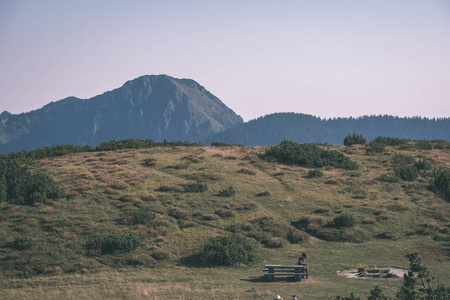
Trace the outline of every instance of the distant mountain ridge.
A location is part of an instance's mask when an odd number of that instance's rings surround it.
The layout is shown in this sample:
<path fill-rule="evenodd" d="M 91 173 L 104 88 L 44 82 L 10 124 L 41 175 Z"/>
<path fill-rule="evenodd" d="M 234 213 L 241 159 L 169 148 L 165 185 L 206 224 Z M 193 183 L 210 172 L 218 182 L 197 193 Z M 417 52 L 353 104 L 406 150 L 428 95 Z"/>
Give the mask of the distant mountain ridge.
<path fill-rule="evenodd" d="M 138 139 L 150 139 L 156 142 L 169 141 L 178 141 L 201 142 L 205 145 L 217 142 L 250 146 L 278 144 L 285 139 L 300 143 L 317 142 L 315 143 L 342 144 L 345 136 L 356 133 L 361 134 L 369 141 L 379 136 L 385 136 L 419 140 L 434 140 L 439 139 L 450 141 L 450 118 L 431 119 L 418 117 L 404 118 L 389 116 L 372 116 L 326 119 L 299 113 L 274 113 L 243 123 L 242 118 L 197 82 L 190 79 L 178 79 L 165 75 L 146 75 L 127 82 L 120 87 L 89 99 L 70 97 L 48 104 L 37 110 L 16 115 L 6 112 L 0 113 L 0 155 L 13 151 L 28 150 L 61 144 L 84 145 L 96 146 L 103 142 L 133 138 Z"/>
<path fill-rule="evenodd" d="M 0 153 L 6 153 L 11 151 L 30 150 L 38 147 L 49 146 L 56 144 L 95 145 L 105 141 L 129 138 L 178 141 L 200 141 L 220 131 L 230 128 L 243 122 L 242 118 L 236 114 L 220 100 L 195 81 L 190 79 L 178 79 L 165 75 L 147 75 L 127 82 L 119 88 L 85 100 L 74 97 L 70 97 L 46 105 L 40 109 L 26 113 L 14 115 L 4 111 L 0 116 Z"/>
<path fill-rule="evenodd" d="M 349 134 L 361 134 L 369 141 L 379 136 L 385 136 L 417 140 L 443 140 L 450 141 L 450 118 L 431 119 L 418 117 L 406 118 L 395 117 L 386 115 L 382 116 L 367 116 L 356 118 L 345 118 L 323 119 L 310 115 L 295 113 L 275 113 L 258 118 L 218 133 L 205 142 L 218 141 L 231 144 L 240 144 L 248 146 L 267 145 L 276 145 L 285 139 L 300 143 L 326 143 L 336 145 L 343 144 L 343 139 Z"/>

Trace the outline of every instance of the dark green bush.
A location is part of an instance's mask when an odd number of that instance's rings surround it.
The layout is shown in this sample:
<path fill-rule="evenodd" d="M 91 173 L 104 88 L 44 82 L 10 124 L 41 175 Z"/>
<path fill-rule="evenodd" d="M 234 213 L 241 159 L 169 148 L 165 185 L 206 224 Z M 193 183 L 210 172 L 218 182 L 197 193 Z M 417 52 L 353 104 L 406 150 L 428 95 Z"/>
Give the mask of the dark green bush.
<path fill-rule="evenodd" d="M 361 135 L 363 134 L 356 134 L 350 135 L 350 134 L 345 137 L 343 142 L 345 146 L 349 146 L 357 144 L 365 145 L 367 143 L 366 139 Z"/>
<path fill-rule="evenodd" d="M 442 169 L 442 170 L 435 171 L 433 175 L 434 179 L 431 182 L 431 188 L 434 192 L 444 196 L 445 199 L 450 202 L 450 171 Z"/>
<path fill-rule="evenodd" d="M 190 183 L 192 184 L 187 184 L 183 185 L 184 191 L 188 193 L 199 193 L 204 192 L 208 190 L 208 186 L 206 184 L 200 183 Z"/>
<path fill-rule="evenodd" d="M 416 162 L 415 161 L 414 166 L 415 166 L 417 170 L 430 170 L 432 167 L 431 163 L 429 161 L 425 160 L 420 160 Z"/>
<path fill-rule="evenodd" d="M 385 144 L 381 142 L 371 141 L 366 146 L 366 152 L 371 153 L 383 153 L 385 150 L 386 145 Z"/>
<path fill-rule="evenodd" d="M 226 236 L 220 236 L 213 239 L 204 245 L 200 253 L 200 259 L 205 265 L 212 266 L 235 266 L 248 263 L 254 261 L 255 257 L 253 246 L 245 237 L 235 234 L 231 234 Z"/>
<path fill-rule="evenodd" d="M 25 237 L 16 237 L 13 242 L 12 245 L 13 248 L 19 250 L 25 250 L 31 248 L 34 244 L 33 240 L 31 238 Z"/>
<path fill-rule="evenodd" d="M 417 141 L 415 145 L 416 147 L 416 148 L 424 150 L 431 150 L 433 149 L 433 145 L 432 145 L 431 141 L 425 140 L 419 140 L 421 141 Z"/>
<path fill-rule="evenodd" d="M 386 182 L 397 182 L 399 181 L 398 177 L 392 176 L 388 174 L 383 174 L 380 176 L 380 180 Z"/>
<path fill-rule="evenodd" d="M 132 220 L 133 224 L 140 224 L 150 226 L 155 226 L 155 214 L 151 211 L 149 209 L 139 208 L 138 210 L 130 213 L 130 216 Z"/>
<path fill-rule="evenodd" d="M 129 252 L 134 250 L 139 247 L 143 240 L 143 238 L 132 234 L 111 234 L 109 235 L 97 237 L 91 245 L 91 248 L 99 250 L 104 254 L 108 254 L 116 252 Z"/>
<path fill-rule="evenodd" d="M 394 168 L 394 171 L 397 177 L 401 178 L 402 180 L 409 181 L 414 181 L 418 178 L 419 174 L 418 170 L 417 169 L 414 165 L 402 165 Z"/>
<path fill-rule="evenodd" d="M 305 177 L 310 178 L 323 177 L 323 173 L 322 171 L 317 169 L 312 169 L 314 170 L 309 170 L 307 176 Z"/>
<path fill-rule="evenodd" d="M 7 156 L 0 156 L 0 202 L 7 201 L 16 204 L 32 205 L 35 203 L 43 203 L 48 199 L 58 199 L 65 196 L 65 192 L 55 184 L 52 178 L 44 173 L 40 172 L 32 175 L 27 168 L 21 165 L 19 159 L 12 159 Z"/>
<path fill-rule="evenodd" d="M 225 189 L 221 189 L 218 193 L 217 196 L 222 197 L 233 197 L 235 194 L 235 190 L 233 186 L 229 186 L 229 187 Z"/>
<path fill-rule="evenodd" d="M 288 140 L 284 140 L 278 145 L 272 146 L 265 151 L 264 158 L 268 160 L 275 160 L 282 164 L 295 165 L 310 168 L 318 168 L 328 166 L 350 170 L 354 170 L 358 169 L 358 165 L 343 154 L 335 150 L 325 150 L 313 144 L 299 144 Z"/>
<path fill-rule="evenodd" d="M 334 218 L 332 223 L 333 227 L 339 228 L 346 227 L 353 227 L 356 223 L 356 221 L 353 215 L 349 213 L 344 213 Z"/>
<path fill-rule="evenodd" d="M 409 165 L 414 163 L 415 161 L 414 157 L 410 155 L 400 154 L 395 154 L 392 158 L 392 164 L 395 165 Z"/>

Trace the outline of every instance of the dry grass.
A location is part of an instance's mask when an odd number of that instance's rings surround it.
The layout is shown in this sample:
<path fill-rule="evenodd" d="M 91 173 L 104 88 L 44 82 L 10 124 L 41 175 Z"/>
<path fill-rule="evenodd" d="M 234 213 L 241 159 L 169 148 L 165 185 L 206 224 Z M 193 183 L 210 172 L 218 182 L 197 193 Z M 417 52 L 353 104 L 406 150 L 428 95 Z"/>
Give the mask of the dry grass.
<path fill-rule="evenodd" d="M 363 263 L 374 265 L 383 260 L 387 266 L 407 266 L 406 253 L 419 251 L 439 278 L 450 278 L 450 264 L 446 243 L 431 239 L 435 234 L 448 237 L 449 204 L 426 189 L 426 183 L 385 182 L 377 180 L 382 174 L 391 172 L 390 157 L 393 153 L 419 154 L 433 162 L 434 167 L 450 167 L 450 154 L 448 149 L 416 152 L 389 148 L 387 154 L 365 155 L 362 149 L 353 148 L 346 154 L 361 165 L 356 173 L 330 168 L 324 170 L 324 179 L 310 180 L 303 178 L 309 169 L 263 161 L 257 157 L 265 148 L 224 147 L 168 149 L 162 148 L 77 155 L 43 160 L 29 167 L 35 170 L 43 169 L 65 187 L 69 196 L 66 200 L 50 201 L 42 206 L 33 207 L 0 205 L 0 262 L 30 262 L 27 266 L 42 266 L 42 274 L 28 279 L 17 277 L 17 270 L 3 269 L 0 279 L 1 294 L 7 299 L 84 299 L 167 299 L 237 299 L 260 298 L 251 290 L 252 286 L 268 300 L 278 293 L 287 298 L 294 293 L 310 299 L 333 299 L 338 295 L 347 295 L 353 290 L 360 297 L 379 282 L 346 280 L 336 276 L 336 271 Z M 203 244 L 211 238 L 229 233 L 231 229 L 247 236 L 255 246 L 259 259 L 256 264 L 237 268 L 194 268 L 189 265 Z M 305 217 L 312 232 L 323 229 L 337 214 L 347 211 L 356 217 L 356 227 L 343 233 L 344 239 L 353 240 L 355 233 L 362 232 L 371 238 L 362 244 L 327 242 L 310 237 L 305 233 L 289 225 Z M 312 275 L 309 280 L 294 284 L 288 281 L 269 283 L 261 280 L 263 265 L 271 263 L 289 264 L 295 262 L 302 251 L 309 253 Z M 132 252 L 112 255 L 87 255 L 86 245 L 97 236 L 111 233 L 132 233 L 144 238 L 142 245 Z M 124 219 L 139 207 L 156 213 L 155 225 L 137 225 Z M 20 235 L 30 235 L 36 243 L 30 250 L 13 251 L 6 245 Z M 182 193 L 181 185 L 187 182 L 206 183 L 209 189 L 203 193 Z M 237 194 L 229 198 L 217 197 L 217 191 L 232 185 Z M 159 162 L 150 168 L 141 164 L 149 156 Z M 390 288 L 395 290 L 401 283 L 393 282 Z M 188 167 L 170 167 L 180 164 Z"/>

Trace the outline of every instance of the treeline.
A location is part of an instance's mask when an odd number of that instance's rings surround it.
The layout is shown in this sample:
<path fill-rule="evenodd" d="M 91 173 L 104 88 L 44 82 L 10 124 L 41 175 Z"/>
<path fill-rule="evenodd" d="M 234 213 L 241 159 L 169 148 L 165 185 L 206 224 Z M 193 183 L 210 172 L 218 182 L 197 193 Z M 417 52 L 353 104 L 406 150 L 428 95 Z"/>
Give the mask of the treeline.
<path fill-rule="evenodd" d="M 349 134 L 355 133 L 363 135 L 369 142 L 380 136 L 388 136 L 401 139 L 424 140 L 443 140 L 450 141 L 450 118 L 432 119 L 418 117 L 404 118 L 389 116 L 366 116 L 358 118 L 343 118 L 323 119 L 309 115 L 293 113 L 277 113 L 255 119 L 214 135 L 209 141 L 205 141 L 206 145 L 213 141 L 219 141 L 231 144 L 242 144 L 246 146 L 269 145 L 276 145 L 285 139 L 301 143 L 325 143 L 335 145 L 341 145 L 345 137 Z"/>
<path fill-rule="evenodd" d="M 143 149 L 157 147 L 171 147 L 182 146 L 186 147 L 199 146 L 204 146 L 200 143 L 192 142 L 179 142 L 181 141 L 171 142 L 165 140 L 162 142 L 155 142 L 149 139 L 144 140 L 136 139 L 125 139 L 117 141 L 113 140 L 108 142 L 104 142 L 94 148 L 89 145 L 81 146 L 66 144 L 49 147 L 38 148 L 30 151 L 11 152 L 11 153 L 4 155 L 0 155 L 0 157 L 6 157 L 23 163 L 31 160 L 47 158 L 65 155 L 67 154 L 91 152 L 102 151 L 111 151 L 125 149 Z"/>

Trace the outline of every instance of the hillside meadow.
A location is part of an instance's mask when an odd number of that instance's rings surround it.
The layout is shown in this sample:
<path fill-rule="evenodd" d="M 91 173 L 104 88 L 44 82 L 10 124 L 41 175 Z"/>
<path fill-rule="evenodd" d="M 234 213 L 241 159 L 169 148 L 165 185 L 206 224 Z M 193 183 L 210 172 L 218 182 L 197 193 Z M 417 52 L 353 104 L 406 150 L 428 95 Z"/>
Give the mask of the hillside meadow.
<path fill-rule="evenodd" d="M 358 165 L 358 169 L 349 170 L 327 166 L 313 172 L 311 168 L 282 164 L 263 158 L 266 147 L 162 147 L 79 153 L 37 160 L 26 166 L 33 172 L 43 171 L 67 192 L 64 198 L 31 205 L 20 205 L 4 202 L 0 203 L 0 293 L 3 299 L 272 299 L 278 294 L 287 300 L 294 294 L 304 299 L 331 299 L 353 293 L 365 299 L 369 290 L 378 285 L 386 295 L 393 297 L 404 282 L 400 279 L 351 279 L 337 275 L 337 271 L 349 268 L 390 267 L 408 268 L 409 262 L 405 255 L 418 251 L 433 274 L 446 286 L 450 286 L 450 203 L 430 189 L 434 170 L 450 169 L 450 148 L 448 143 L 429 149 L 414 146 L 416 142 L 409 142 L 409 146 L 387 146 L 383 153 L 368 152 L 364 145 L 320 147 L 342 153 Z M 231 233 L 244 236 L 253 244 L 256 258 L 251 263 L 232 266 L 205 266 L 199 259 L 200 249 L 213 238 Z M 289 278 L 269 282 L 263 277 L 264 264 L 295 264 L 302 252 L 307 252 L 310 265 L 310 278 L 297 283 Z M 410 181 L 399 178 L 394 171 L 396 160 L 413 157 L 413 162 L 425 161 L 431 166 L 419 171 L 417 178 Z M 102 248 L 110 235 L 135 238 L 119 249 Z M 350 224 L 337 224 L 343 216 L 351 220 Z"/>

